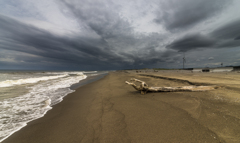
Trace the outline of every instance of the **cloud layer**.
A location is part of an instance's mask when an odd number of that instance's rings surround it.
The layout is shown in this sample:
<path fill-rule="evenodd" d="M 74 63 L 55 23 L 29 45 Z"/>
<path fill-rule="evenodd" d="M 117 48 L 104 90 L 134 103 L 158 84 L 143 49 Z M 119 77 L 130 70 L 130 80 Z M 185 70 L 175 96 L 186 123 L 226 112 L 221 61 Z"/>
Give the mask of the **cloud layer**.
<path fill-rule="evenodd" d="M 143 1 L 114 1 L 108 0 L 104 1 L 96 0 L 92 1 L 76 0 L 67 1 L 63 0 L 59 1 L 47 1 L 42 3 L 22 0 L 16 5 L 10 1 L 1 1 L 0 20 L 0 65 L 2 69 L 46 69 L 77 70 L 103 70 L 118 69 L 141 68 L 179 68 L 184 51 L 188 60 L 187 66 L 196 67 L 196 62 L 198 66 L 205 66 L 206 62 L 212 61 L 216 62 L 225 62 L 236 65 L 240 64 L 235 49 L 240 47 L 240 19 L 234 17 L 228 21 L 228 15 L 236 10 L 234 1 L 218 0 L 209 1 L 205 0 L 198 1 L 182 0 L 159 1 L 155 0 L 149 2 Z M 210 55 L 211 59 L 203 59 L 208 49 L 212 49 L 211 52 L 221 54 L 229 50 L 231 47 L 233 56 L 229 57 L 223 56 L 221 61 L 217 58 Z M 189 54 L 196 55 L 195 57 L 188 55 Z"/>
<path fill-rule="evenodd" d="M 157 23 L 162 24 L 170 31 L 178 29 L 184 29 L 196 25 L 200 22 L 204 21 L 212 17 L 217 15 L 226 8 L 230 1 L 224 0 L 210 0 L 212 1 L 206 0 L 193 1 L 191 0 L 168 0 L 170 1 L 166 1 L 160 2 L 161 7 L 160 8 L 162 9 L 158 14 L 156 19 L 155 20 Z"/>

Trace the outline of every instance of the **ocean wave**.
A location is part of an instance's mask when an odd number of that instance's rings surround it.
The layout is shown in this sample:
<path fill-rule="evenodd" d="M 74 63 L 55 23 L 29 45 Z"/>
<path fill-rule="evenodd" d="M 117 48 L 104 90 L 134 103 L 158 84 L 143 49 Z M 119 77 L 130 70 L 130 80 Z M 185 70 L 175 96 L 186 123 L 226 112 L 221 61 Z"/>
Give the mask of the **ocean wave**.
<path fill-rule="evenodd" d="M 68 72 L 44 72 L 45 74 L 56 75 L 62 74 L 66 74 L 71 75 L 69 74 L 79 75 L 83 75 L 84 72 L 75 71 L 72 71 Z M 43 73 L 38 73 L 41 74 Z"/>
<path fill-rule="evenodd" d="M 0 142 L 2 141 L 18 130 L 27 125 L 27 123 L 31 121 L 44 116 L 48 110 L 52 109 L 51 105 L 52 106 L 62 101 L 64 97 L 70 93 L 75 91 L 70 89 L 71 85 L 80 81 L 88 77 L 84 74 L 73 76 L 64 77 L 67 76 L 64 74 L 63 78 L 58 78 L 51 80 L 47 80 L 43 82 L 38 83 L 30 87 L 29 93 L 16 97 L 7 99 L 0 101 L 0 115 Z"/>
<path fill-rule="evenodd" d="M 93 71 L 85 72 L 85 71 L 82 73 L 96 73 L 98 71 Z"/>
<path fill-rule="evenodd" d="M 61 75 L 51 76 L 47 76 L 32 78 L 21 79 L 15 80 L 8 80 L 0 82 L 0 87 L 8 87 L 17 85 L 26 84 L 32 83 L 36 83 L 40 81 L 46 81 L 48 80 L 60 78 L 68 76 L 68 74 L 65 74 Z"/>

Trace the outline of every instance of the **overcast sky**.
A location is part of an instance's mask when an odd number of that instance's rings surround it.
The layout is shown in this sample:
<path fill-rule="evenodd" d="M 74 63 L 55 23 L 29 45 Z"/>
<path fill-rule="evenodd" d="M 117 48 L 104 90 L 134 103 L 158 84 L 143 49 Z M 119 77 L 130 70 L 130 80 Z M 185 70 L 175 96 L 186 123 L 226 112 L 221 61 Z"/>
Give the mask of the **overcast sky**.
<path fill-rule="evenodd" d="M 143 68 L 181 68 L 184 54 L 186 58 L 186 67 L 190 68 L 195 67 L 218 67 L 222 62 L 224 66 L 231 65 L 240 65 L 240 0 L 42 0 L 38 1 L 28 0 L 0 0 L 0 69 L 16 69 L 69 70 L 101 70 Z"/>

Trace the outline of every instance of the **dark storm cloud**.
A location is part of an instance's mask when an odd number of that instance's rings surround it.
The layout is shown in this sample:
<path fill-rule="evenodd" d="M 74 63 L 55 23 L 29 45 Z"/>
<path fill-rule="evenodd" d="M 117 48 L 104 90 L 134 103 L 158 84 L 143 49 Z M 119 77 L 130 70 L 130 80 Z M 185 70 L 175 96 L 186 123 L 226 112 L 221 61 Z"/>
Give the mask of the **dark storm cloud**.
<path fill-rule="evenodd" d="M 78 20 L 81 23 L 85 25 L 86 30 L 93 31 L 97 34 L 103 39 L 113 40 L 113 42 L 121 42 L 121 44 L 125 44 L 130 45 L 134 44 L 135 40 L 133 33 L 133 29 L 129 23 L 129 22 L 120 17 L 118 11 L 120 7 L 115 5 L 110 1 L 109 0 L 103 1 L 99 0 L 91 1 L 75 1 L 74 3 L 70 3 L 67 1 L 62 0 L 64 4 L 65 4 Z"/>
<path fill-rule="evenodd" d="M 156 50 L 159 46 L 159 42 L 162 40 L 164 36 L 156 33 L 149 34 L 148 36 L 139 36 L 142 38 L 136 38 L 133 28 L 128 21 L 120 17 L 119 13 L 117 13 L 120 8 L 119 6 L 115 5 L 110 1 L 101 1 L 97 0 L 93 2 L 94 1 L 78 1 L 74 3 L 70 3 L 63 0 L 63 2 L 80 22 L 84 23 L 86 30 L 94 31 L 94 32 L 110 45 L 111 49 L 117 51 L 122 51 L 120 52 L 116 52 L 125 58 L 130 60 L 132 64 L 150 64 L 148 63 L 154 64 L 158 62 L 164 62 L 164 59 L 159 58 L 166 52 L 160 52 Z M 126 52 L 131 49 L 130 53 Z"/>
<path fill-rule="evenodd" d="M 238 36 L 233 40 L 240 40 L 240 35 Z"/>
<path fill-rule="evenodd" d="M 1 48 L 9 50 L 18 51 L 35 55 L 50 58 L 57 59 L 61 61 L 73 62 L 76 63 L 81 64 L 85 62 L 92 64 L 94 64 L 96 60 L 101 60 L 102 57 L 107 57 L 112 60 L 116 60 L 120 59 L 109 50 L 107 48 L 106 42 L 99 40 L 93 39 L 89 39 L 82 37 L 73 38 L 71 39 L 66 37 L 62 37 L 51 34 L 48 32 L 22 23 L 12 19 L 5 16 L 0 15 L 0 29 L 1 33 L 0 36 L 4 38 L 4 41 L 1 41 Z M 104 45 L 104 48 L 94 47 L 97 45 Z"/>
<path fill-rule="evenodd" d="M 217 39 L 218 42 L 217 43 L 215 46 L 219 48 L 227 48 L 236 47 L 240 46 L 240 40 L 239 42 L 240 34 L 240 19 L 237 19 L 239 20 L 229 22 L 226 24 L 218 28 L 217 28 L 212 32 L 209 35 Z"/>
<path fill-rule="evenodd" d="M 156 32 L 150 32 L 144 33 L 148 27 L 145 29 L 139 29 L 143 32 L 136 32 L 135 26 L 140 23 L 132 24 L 135 22 L 121 16 L 121 12 L 123 5 L 118 5 L 116 1 L 106 0 L 97 0 L 90 1 L 80 0 L 76 1 L 62 0 L 57 3 L 62 8 L 62 12 L 68 11 L 67 15 L 71 16 L 73 21 L 79 24 L 79 30 L 75 27 L 71 29 L 77 29 L 79 33 L 69 34 L 55 34 L 52 29 L 48 31 L 41 29 L 29 24 L 20 21 L 0 14 L 0 50 L 7 50 L 10 57 L 2 57 L 0 65 L 11 65 L 18 67 L 30 65 L 36 68 L 37 66 L 44 67 L 52 67 L 96 70 L 94 69 L 116 69 L 146 67 L 152 67 L 158 65 L 165 66 L 180 60 L 182 56 L 180 52 L 193 51 L 197 49 L 212 48 L 226 48 L 239 46 L 240 42 L 240 34 L 239 21 L 232 22 L 217 28 L 212 32 L 204 34 L 195 33 L 195 34 L 188 33 L 182 30 L 191 27 L 221 13 L 228 5 L 229 1 L 223 0 L 214 0 L 210 1 L 206 0 L 197 1 L 187 0 L 174 0 L 162 2 L 156 8 L 161 10 L 157 15 L 155 22 L 162 24 L 169 30 L 158 31 L 156 27 L 149 27 L 152 31 L 156 28 Z M 149 21 L 149 17 L 153 16 L 157 13 L 146 12 L 146 16 L 151 13 L 145 20 L 144 17 L 136 18 L 137 22 L 141 21 L 145 24 Z M 170 41 L 172 36 L 177 38 L 171 44 L 165 45 Z M 141 1 L 141 7 L 145 5 L 145 1 Z M 179 33 L 170 33 L 174 30 L 178 30 Z M 156 25 L 154 22 L 149 25 Z M 67 26 L 62 29 L 67 30 Z M 44 27 L 44 24 L 40 26 Z"/>
<path fill-rule="evenodd" d="M 188 35 L 182 38 L 178 39 L 174 41 L 166 47 L 172 49 L 182 52 L 185 52 L 191 50 L 202 48 L 227 48 L 236 47 L 240 46 L 240 40 L 239 42 L 240 37 L 239 32 L 240 34 L 240 20 L 236 21 L 230 22 L 221 27 L 217 28 L 208 34 L 204 35 L 198 34 L 194 34 Z"/>
<path fill-rule="evenodd" d="M 112 37 L 115 45 L 119 44 L 118 48 L 126 48 L 137 43 L 141 43 L 139 39 L 135 39 L 134 36 L 129 34 L 129 31 L 125 31 L 125 33 L 118 29 L 119 32 L 113 33 L 117 36 L 110 37 L 106 36 L 105 32 L 96 31 L 100 36 L 100 38 L 89 38 L 81 36 L 70 37 L 64 36 L 57 36 L 44 30 L 25 24 L 11 18 L 1 15 L 0 16 L 0 37 L 1 49 L 3 49 L 31 54 L 39 57 L 38 58 L 34 57 L 23 58 L 21 57 L 15 57 L 14 60 L 16 60 L 28 63 L 30 62 L 34 63 L 38 63 L 46 61 L 53 62 L 57 65 L 66 64 L 72 65 L 74 64 L 83 66 L 84 65 L 89 65 L 97 67 L 102 67 L 103 69 L 107 67 L 113 67 L 118 68 L 121 64 L 126 66 L 134 64 L 147 64 L 151 63 L 153 64 L 157 62 L 164 61 L 159 59 L 157 53 L 159 53 L 153 49 L 158 46 L 156 42 L 150 41 L 159 35 L 154 34 L 148 37 L 143 37 L 142 40 L 146 40 L 143 52 L 147 53 L 147 58 L 142 57 L 133 53 L 129 53 L 124 51 L 125 50 L 120 49 L 121 53 L 113 50 L 117 50 L 114 45 L 110 45 L 107 41 L 111 41 Z M 134 48 L 131 49 L 137 52 L 141 51 Z M 117 26 L 116 26 L 111 27 L 116 30 Z M 148 55 L 153 55 L 149 58 Z M 101 23 L 100 26 L 94 26 L 97 27 L 101 27 Z M 143 43 L 138 46 L 144 45 Z"/>
<path fill-rule="evenodd" d="M 155 20 L 156 23 L 163 24 L 168 30 L 172 31 L 178 29 L 187 28 L 195 25 L 203 21 L 220 13 L 226 7 L 227 7 L 230 2 L 229 0 L 179 0 L 169 0 L 162 3 L 160 3 L 161 7 L 161 11 L 157 12 L 157 16 Z"/>
<path fill-rule="evenodd" d="M 174 42 L 167 46 L 167 48 L 170 48 L 176 50 L 180 52 L 184 52 L 195 49 L 200 48 L 204 48 L 213 46 L 216 42 L 215 40 L 206 36 L 205 36 L 198 34 L 191 34 L 193 35 L 188 35 L 180 39 L 174 41 Z"/>
<path fill-rule="evenodd" d="M 222 39 L 229 39 L 236 40 L 240 38 L 240 18 L 239 20 L 227 23 L 227 24 L 223 26 L 218 28 L 211 33 L 211 35 L 217 38 Z"/>

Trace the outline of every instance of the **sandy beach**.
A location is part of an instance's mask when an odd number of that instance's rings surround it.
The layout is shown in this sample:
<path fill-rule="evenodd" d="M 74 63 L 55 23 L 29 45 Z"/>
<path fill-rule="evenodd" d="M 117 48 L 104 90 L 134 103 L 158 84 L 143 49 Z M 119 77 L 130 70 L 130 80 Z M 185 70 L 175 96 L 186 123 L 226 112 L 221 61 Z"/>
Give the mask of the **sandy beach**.
<path fill-rule="evenodd" d="M 185 143 L 189 142 L 202 143 L 213 143 L 215 142 L 240 143 L 240 73 L 236 72 L 222 73 L 193 73 L 189 71 L 175 71 L 165 70 L 156 72 L 145 72 L 137 73 L 134 71 L 122 71 L 112 72 L 103 78 L 89 84 L 82 86 L 72 93 L 65 97 L 63 101 L 55 106 L 43 117 L 28 123 L 28 125 L 2 142 L 4 143 L 93 143 L 126 143 L 130 142 L 135 143 Z M 165 92 L 149 93 L 142 95 L 132 87 L 124 83 L 131 78 L 136 78 L 144 81 L 151 86 L 165 86 L 169 87 L 184 86 L 190 85 L 189 82 L 198 85 L 218 86 L 218 88 L 213 90 L 200 92 Z"/>

